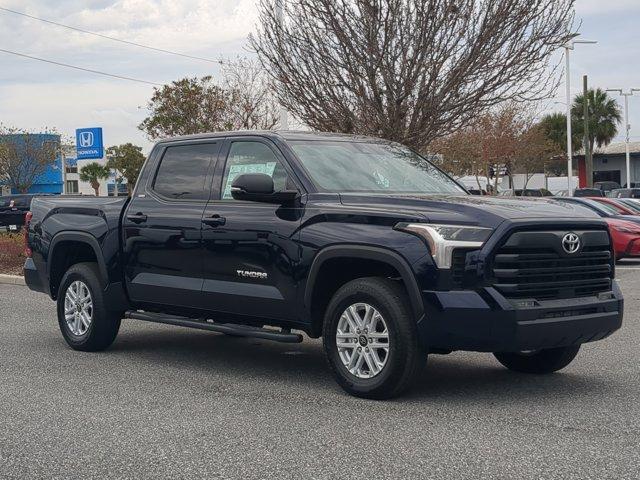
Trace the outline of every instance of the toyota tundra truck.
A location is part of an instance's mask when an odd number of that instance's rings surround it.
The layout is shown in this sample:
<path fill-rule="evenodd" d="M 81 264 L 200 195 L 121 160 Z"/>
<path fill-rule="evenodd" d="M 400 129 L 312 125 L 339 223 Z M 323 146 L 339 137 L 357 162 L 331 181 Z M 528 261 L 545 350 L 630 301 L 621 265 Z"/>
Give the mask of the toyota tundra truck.
<path fill-rule="evenodd" d="M 413 384 L 429 354 L 444 354 L 459 350 L 490 352 L 510 371 L 544 375 L 564 368 L 575 358 L 582 344 L 603 339 L 621 327 L 624 299 L 614 276 L 614 258 L 608 227 L 594 213 L 576 204 L 537 199 L 470 196 L 459 184 L 424 157 L 398 144 L 374 138 L 303 132 L 224 132 L 173 138 L 157 142 L 146 161 L 130 198 L 35 198 L 27 215 L 25 279 L 30 289 L 48 294 L 57 304 L 57 318 L 62 335 L 71 348 L 83 351 L 100 351 L 112 345 L 123 319 L 153 322 L 284 342 L 321 337 L 328 365 L 339 385 L 352 395 L 380 399 L 396 396 Z"/>

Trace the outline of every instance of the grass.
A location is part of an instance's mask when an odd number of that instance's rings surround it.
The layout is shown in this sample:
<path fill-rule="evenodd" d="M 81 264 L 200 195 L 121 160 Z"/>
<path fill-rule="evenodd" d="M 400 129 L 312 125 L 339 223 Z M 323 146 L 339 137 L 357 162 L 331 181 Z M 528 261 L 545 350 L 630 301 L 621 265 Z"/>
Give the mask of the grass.
<path fill-rule="evenodd" d="M 6 233 L 0 232 L 0 274 L 23 275 L 23 266 L 25 261 L 24 248 L 24 241 L 22 233 Z"/>

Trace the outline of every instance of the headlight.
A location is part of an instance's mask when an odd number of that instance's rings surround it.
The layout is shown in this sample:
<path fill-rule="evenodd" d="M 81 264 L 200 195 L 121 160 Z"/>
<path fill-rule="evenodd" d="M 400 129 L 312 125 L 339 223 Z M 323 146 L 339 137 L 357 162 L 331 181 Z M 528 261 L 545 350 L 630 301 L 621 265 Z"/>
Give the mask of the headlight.
<path fill-rule="evenodd" d="M 448 225 L 413 223 L 400 223 L 395 226 L 396 229 L 412 233 L 417 235 L 424 239 L 427 243 L 430 251 L 438 268 L 447 269 L 451 267 L 452 254 L 454 249 L 459 248 L 480 248 L 492 233 L 492 229 L 488 228 L 480 227 L 456 225 Z"/>

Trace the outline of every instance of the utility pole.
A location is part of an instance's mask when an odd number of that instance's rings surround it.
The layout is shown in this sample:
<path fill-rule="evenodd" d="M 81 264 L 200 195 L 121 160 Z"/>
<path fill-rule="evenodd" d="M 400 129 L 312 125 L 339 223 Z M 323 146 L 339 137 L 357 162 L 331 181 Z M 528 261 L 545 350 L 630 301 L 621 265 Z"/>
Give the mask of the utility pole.
<path fill-rule="evenodd" d="M 640 91 L 640 89 L 636 88 L 632 88 L 626 92 L 621 89 L 607 89 L 607 91 L 612 92 L 616 92 L 624 97 L 624 113 L 625 135 L 626 166 L 626 187 L 631 189 L 632 180 L 630 164 L 630 150 L 629 145 L 630 131 L 630 127 L 628 115 L 628 101 L 629 97 L 633 95 L 634 92 Z"/>
<path fill-rule="evenodd" d="M 284 4 L 285 0 L 274 0 L 275 4 L 275 13 L 276 19 L 278 23 L 278 28 L 282 31 L 284 27 Z M 280 117 L 279 126 L 281 130 L 286 130 L 289 128 L 288 121 L 288 112 L 282 105 L 280 108 Z"/>
<path fill-rule="evenodd" d="M 583 103 L 584 137 L 585 168 L 586 176 L 586 186 L 589 188 L 593 187 L 593 162 L 592 153 L 590 147 L 589 124 L 589 108 L 588 85 L 588 80 L 587 75 L 583 75 Z"/>
<path fill-rule="evenodd" d="M 573 34 L 568 42 L 564 46 L 565 50 L 566 68 L 565 76 L 566 78 L 566 107 L 567 129 L 567 162 L 568 192 L 568 196 L 573 196 L 573 176 L 572 153 L 571 111 L 571 100 L 570 77 L 570 51 L 574 49 L 575 45 L 579 43 L 586 44 L 593 44 L 597 43 L 596 41 L 582 40 L 572 40 L 580 34 Z"/>

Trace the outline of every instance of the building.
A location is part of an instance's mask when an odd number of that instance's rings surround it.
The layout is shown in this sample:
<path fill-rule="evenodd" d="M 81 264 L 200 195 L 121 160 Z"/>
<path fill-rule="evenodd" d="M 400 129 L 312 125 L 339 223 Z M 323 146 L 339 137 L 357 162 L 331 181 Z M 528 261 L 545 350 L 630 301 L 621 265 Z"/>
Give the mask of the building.
<path fill-rule="evenodd" d="M 623 186 L 627 184 L 626 171 L 626 156 L 625 143 L 612 143 L 605 147 L 595 150 L 593 157 L 593 182 L 606 181 L 613 181 Z M 630 163 L 631 183 L 640 183 L 640 142 L 629 142 L 630 154 Z M 576 156 L 578 168 L 579 185 L 581 188 L 586 187 L 587 181 L 584 154 Z"/>
<path fill-rule="evenodd" d="M 106 165 L 106 158 L 98 159 L 76 159 L 76 145 L 62 145 L 59 150 L 59 154 L 51 164 L 47 166 L 44 172 L 36 177 L 33 184 L 27 193 L 70 194 L 95 195 L 94 190 L 89 182 L 81 181 L 79 173 L 83 166 L 94 162 Z M 116 189 L 120 195 L 127 195 L 127 189 L 126 180 L 119 182 L 114 171 L 108 179 L 100 180 L 99 196 L 115 195 Z M 35 144 L 46 142 L 60 143 L 60 135 L 46 134 L 31 134 L 35 139 Z M 20 193 L 9 185 L 7 179 L 0 179 L 0 194 L 5 195 Z M 3 135 L 4 140 L 21 143 L 22 134 L 17 135 Z M 63 163 L 66 167 L 63 172 Z"/>

